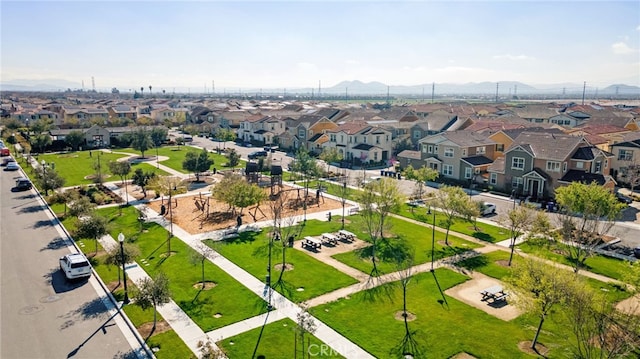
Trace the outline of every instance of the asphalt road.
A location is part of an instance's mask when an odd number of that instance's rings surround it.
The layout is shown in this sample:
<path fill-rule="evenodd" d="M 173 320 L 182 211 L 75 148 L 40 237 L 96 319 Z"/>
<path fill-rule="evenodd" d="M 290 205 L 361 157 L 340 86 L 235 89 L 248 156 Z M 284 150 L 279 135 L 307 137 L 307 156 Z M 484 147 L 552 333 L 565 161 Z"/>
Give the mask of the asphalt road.
<path fill-rule="evenodd" d="M 636 215 L 640 209 L 640 202 L 635 202 L 624 211 L 621 220 L 616 222 L 607 234 L 620 238 L 622 245 L 633 248 L 640 246 L 640 224 L 636 219 Z M 496 204 L 497 208 L 497 215 L 484 217 L 487 221 L 496 221 L 501 213 L 506 213 L 513 205 L 513 201 L 507 197 L 503 198 L 497 198 L 494 196 L 488 196 L 477 192 L 473 192 L 472 199 L 489 202 Z M 238 146 L 233 142 L 225 142 L 224 147 L 231 148 L 235 148 L 243 159 L 247 159 L 248 153 L 263 149 L 259 147 L 246 147 Z M 193 145 L 209 149 L 214 150 L 218 147 L 223 147 L 221 143 L 211 141 L 206 138 L 200 137 L 194 137 Z M 286 169 L 288 165 L 294 158 L 281 151 L 277 151 L 271 155 L 274 163 L 279 163 Z M 401 192 L 408 196 L 414 192 L 415 188 L 415 182 L 402 179 L 397 181 Z M 358 179 L 363 177 L 363 171 L 356 169 L 352 170 L 348 169 L 340 169 L 340 172 L 346 173 L 349 179 L 351 185 L 356 185 Z M 380 176 L 380 170 L 366 170 L 366 177 Z M 557 214 L 549 213 L 552 223 L 559 223 L 556 219 Z M 436 189 L 425 186 L 425 192 L 437 191 Z"/>
<path fill-rule="evenodd" d="M 129 342 L 133 340 L 130 330 L 126 337 L 121 328 L 125 328 L 122 318 L 118 315 L 110 321 L 111 314 L 108 310 L 100 296 L 99 284 L 95 278 L 78 282 L 68 283 L 58 268 L 58 258 L 70 252 L 68 243 L 52 224 L 45 208 L 34 191 L 12 192 L 11 188 L 21 173 L 0 171 L 0 358 L 6 359 L 43 358 L 136 358 Z"/>

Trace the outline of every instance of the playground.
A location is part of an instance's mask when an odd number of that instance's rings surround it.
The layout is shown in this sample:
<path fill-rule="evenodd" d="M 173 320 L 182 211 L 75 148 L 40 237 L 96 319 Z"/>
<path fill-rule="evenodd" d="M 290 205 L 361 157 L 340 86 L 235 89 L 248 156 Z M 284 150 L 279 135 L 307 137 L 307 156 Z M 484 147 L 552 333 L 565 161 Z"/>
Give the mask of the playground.
<path fill-rule="evenodd" d="M 171 205 L 166 197 L 151 201 L 148 207 L 161 214 L 161 206 L 165 206 L 164 217 L 168 220 L 172 217 L 174 223 L 191 234 L 197 234 L 237 226 L 238 213 L 242 219 L 242 224 L 248 224 L 265 221 L 272 221 L 274 217 L 273 212 L 274 208 L 281 208 L 281 218 L 297 216 L 301 221 L 304 217 L 305 195 L 305 189 L 283 185 L 276 196 L 271 195 L 271 188 L 264 188 L 267 198 L 257 206 L 251 206 L 241 210 L 237 207 L 235 216 L 227 204 L 216 200 L 208 193 L 204 193 L 175 197 L 171 199 Z M 314 213 L 333 210 L 332 215 L 336 216 L 341 215 L 342 204 L 340 200 L 335 200 L 314 189 L 309 188 L 306 203 L 306 215 Z"/>

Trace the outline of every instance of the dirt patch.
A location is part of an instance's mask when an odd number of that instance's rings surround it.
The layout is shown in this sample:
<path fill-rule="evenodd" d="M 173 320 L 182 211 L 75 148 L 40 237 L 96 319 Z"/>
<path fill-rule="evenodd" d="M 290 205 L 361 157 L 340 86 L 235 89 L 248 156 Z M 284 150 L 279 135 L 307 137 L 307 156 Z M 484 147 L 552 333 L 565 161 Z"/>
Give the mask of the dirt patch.
<path fill-rule="evenodd" d="M 402 311 L 398 311 L 394 314 L 394 318 L 399 321 L 404 321 L 405 319 L 404 312 Z M 406 320 L 409 321 L 413 321 L 417 319 L 417 317 L 416 315 L 412 313 L 407 311 L 406 314 Z"/>
<path fill-rule="evenodd" d="M 636 295 L 636 296 L 631 297 L 624 300 L 620 302 L 616 305 L 616 309 L 617 309 L 622 312 L 627 313 L 632 313 L 636 315 L 640 316 L 640 295 Z"/>
<path fill-rule="evenodd" d="M 149 322 L 143 324 L 137 328 L 138 332 L 140 333 L 141 337 L 145 338 L 149 337 L 150 334 L 153 327 L 153 322 Z M 170 325 L 164 320 L 161 320 L 157 322 L 155 330 L 153 331 L 153 335 L 155 335 L 168 331 L 172 329 Z"/>
<path fill-rule="evenodd" d="M 294 267 L 293 265 L 289 263 L 285 263 L 284 269 L 285 273 L 286 271 L 290 271 L 294 269 Z M 281 271 L 282 269 L 282 263 L 277 263 L 279 264 L 274 265 L 274 269 L 278 271 Z"/>
<path fill-rule="evenodd" d="M 166 252 L 165 252 L 161 254 L 160 255 L 161 258 L 164 258 L 172 256 L 178 253 L 174 251 L 172 251 L 168 253 Z"/>
<path fill-rule="evenodd" d="M 532 341 L 524 341 L 518 343 L 518 348 L 522 351 L 529 354 L 534 355 L 546 356 L 549 350 L 547 347 L 542 344 L 538 343 L 536 343 L 535 348 L 535 350 L 531 348 L 532 344 Z"/>
<path fill-rule="evenodd" d="M 237 224 L 237 217 L 231 215 L 227 204 L 218 201 L 204 193 L 200 195 L 191 195 L 172 198 L 172 204 L 173 222 L 190 234 L 195 234 L 228 228 Z M 270 205 L 271 201 L 267 200 L 258 207 L 252 207 L 243 210 L 242 219 L 243 224 L 248 224 L 270 220 L 274 217 Z M 339 201 L 328 198 L 319 198 L 319 204 L 307 205 L 307 214 L 343 208 Z M 298 194 L 303 195 L 304 190 L 297 191 L 295 188 L 284 186 L 282 196 L 288 196 L 286 203 L 295 204 L 298 200 Z M 149 208 L 159 213 L 163 202 L 166 207 L 165 219 L 169 219 L 169 206 L 167 198 L 156 200 L 149 203 Z M 282 210 L 282 218 L 303 215 L 303 207 L 287 206 Z M 265 191 L 268 195 L 271 191 L 266 187 Z M 205 209 L 200 210 L 198 206 Z"/>
<path fill-rule="evenodd" d="M 494 302 L 490 299 L 483 302 L 481 292 L 485 289 L 497 285 L 504 285 L 496 279 L 487 276 L 481 273 L 474 272 L 471 279 L 461 284 L 446 290 L 445 293 L 457 299 L 481 310 L 500 319 L 507 321 L 511 320 L 517 317 L 521 314 L 521 310 L 514 305 L 510 303 L 512 294 L 504 301 L 498 301 Z"/>
<path fill-rule="evenodd" d="M 451 357 L 451 359 L 476 359 L 476 357 L 470 354 L 465 352 L 461 352 Z"/>
<path fill-rule="evenodd" d="M 217 284 L 217 283 L 210 281 L 205 281 L 204 284 L 204 289 L 202 283 L 203 282 L 198 282 L 193 285 L 193 289 L 194 288 L 198 290 L 209 290 L 214 288 Z"/>

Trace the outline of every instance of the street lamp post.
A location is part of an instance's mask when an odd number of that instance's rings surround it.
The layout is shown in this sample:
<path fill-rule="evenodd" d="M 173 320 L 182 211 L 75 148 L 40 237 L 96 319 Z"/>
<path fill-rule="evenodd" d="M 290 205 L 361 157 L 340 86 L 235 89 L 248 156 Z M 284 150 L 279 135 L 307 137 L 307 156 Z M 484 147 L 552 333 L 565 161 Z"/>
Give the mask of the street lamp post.
<path fill-rule="evenodd" d="M 120 244 L 121 255 L 122 267 L 123 274 L 124 290 L 124 294 L 123 305 L 128 304 L 129 302 L 127 286 L 127 283 L 125 267 L 124 241 L 125 237 L 123 233 L 119 233 L 118 238 L 118 240 Z"/>
<path fill-rule="evenodd" d="M 345 179 L 343 183 L 342 204 L 342 221 L 341 219 L 342 224 L 342 228 L 344 231 L 345 225 L 345 214 L 346 194 L 346 187 L 347 189 L 346 176 Z"/>
<path fill-rule="evenodd" d="M 513 209 L 515 209 L 516 203 L 516 190 L 514 190 L 516 189 L 512 190 L 513 205 Z"/>
<path fill-rule="evenodd" d="M 274 239 L 279 240 L 279 233 L 274 233 L 271 237 L 269 243 L 269 251 L 267 273 L 266 279 L 267 301 L 268 301 L 267 308 L 269 311 L 273 309 L 272 302 L 272 296 L 271 279 L 272 257 L 272 247 Z"/>
<path fill-rule="evenodd" d="M 433 212 L 432 233 L 432 239 L 431 260 L 431 272 L 434 272 L 435 249 L 435 222 L 436 218 L 435 211 L 436 213 L 435 209 Z M 431 205 L 429 205 L 427 214 L 432 214 L 431 211 Z"/>
<path fill-rule="evenodd" d="M 45 192 L 45 195 L 48 195 L 48 187 L 46 171 L 46 162 L 44 159 L 41 161 L 42 171 L 42 177 L 43 175 L 42 181 Z"/>

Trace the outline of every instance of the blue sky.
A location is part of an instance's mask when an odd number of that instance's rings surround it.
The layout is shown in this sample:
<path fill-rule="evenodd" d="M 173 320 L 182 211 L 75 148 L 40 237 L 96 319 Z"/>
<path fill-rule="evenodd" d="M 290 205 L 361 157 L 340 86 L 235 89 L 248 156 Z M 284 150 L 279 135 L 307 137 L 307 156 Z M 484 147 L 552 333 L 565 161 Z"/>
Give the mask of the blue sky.
<path fill-rule="evenodd" d="M 188 87 L 200 92 L 215 81 L 216 91 L 244 88 L 288 88 L 330 86 L 344 80 L 377 81 L 390 85 L 412 85 L 428 83 L 460 83 L 490 81 L 521 81 L 529 84 L 578 83 L 585 81 L 591 86 L 606 86 L 613 83 L 640 84 L 640 1 L 536 1 L 410 1 L 202 1 L 196 2 L 176 1 L 101 1 L 1 1 L 0 5 L 1 21 L 0 77 L 3 82 L 19 79 L 64 79 L 89 86 L 93 75 L 98 88 L 137 88 L 152 85 L 155 90 Z"/>

